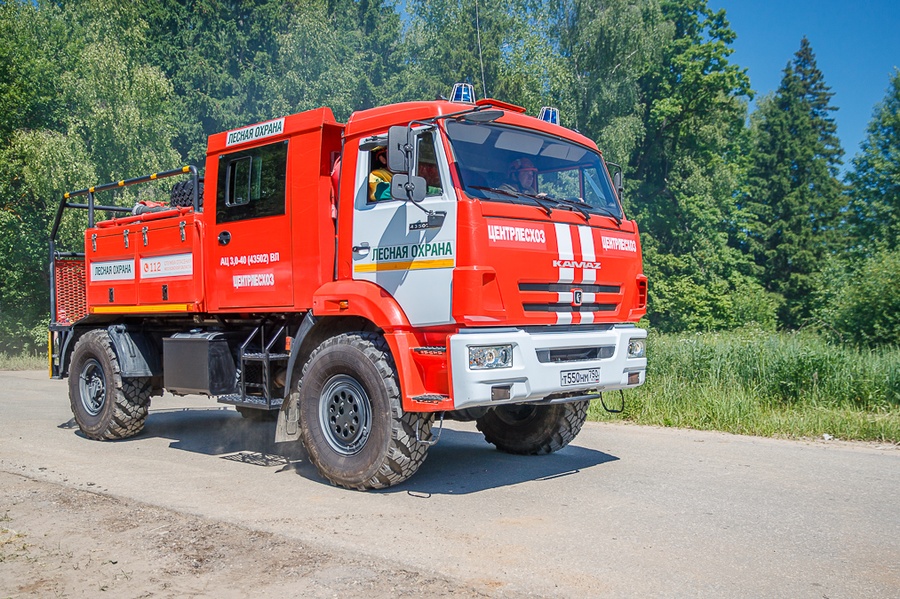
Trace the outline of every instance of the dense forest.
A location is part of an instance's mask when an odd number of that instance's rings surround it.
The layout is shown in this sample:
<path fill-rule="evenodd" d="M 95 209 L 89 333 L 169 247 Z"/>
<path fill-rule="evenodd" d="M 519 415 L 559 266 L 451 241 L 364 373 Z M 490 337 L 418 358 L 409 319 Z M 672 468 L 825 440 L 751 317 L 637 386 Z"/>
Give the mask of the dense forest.
<path fill-rule="evenodd" d="M 817 329 L 834 342 L 861 346 L 898 345 L 900 335 L 900 72 L 885 80 L 886 96 L 874 110 L 864 144 L 849 159 L 836 135 L 832 95 L 809 42 L 798 38 L 796 54 L 786 57 L 781 84 L 773 94 L 756 98 L 745 69 L 729 60 L 735 35 L 724 11 L 713 12 L 703 0 L 429 0 L 89 0 L 0 0 L 0 271 L 0 352 L 38 351 L 45 344 L 49 302 L 47 259 L 49 226 L 63 191 L 203 161 L 207 134 L 326 104 L 342 120 L 355 110 L 396 101 L 432 99 L 458 81 L 471 81 L 479 94 L 523 105 L 534 115 L 542 104 L 560 107 L 564 123 L 596 140 L 608 159 L 625 167 L 625 208 L 641 225 L 646 273 L 651 281 L 649 324 L 658 331 L 724 331 L 752 323 L 761 330 Z"/>

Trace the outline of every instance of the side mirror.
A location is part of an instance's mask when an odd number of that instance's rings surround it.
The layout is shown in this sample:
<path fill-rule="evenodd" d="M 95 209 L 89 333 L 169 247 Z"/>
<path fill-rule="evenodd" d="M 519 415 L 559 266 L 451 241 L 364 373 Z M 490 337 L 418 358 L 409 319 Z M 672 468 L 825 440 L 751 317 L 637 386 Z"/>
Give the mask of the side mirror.
<path fill-rule="evenodd" d="M 415 176 L 410 176 L 406 174 L 396 174 L 392 177 L 391 184 L 391 197 L 395 199 L 419 203 L 426 197 L 426 182 L 423 177 Z"/>
<path fill-rule="evenodd" d="M 623 179 L 623 171 L 621 166 L 615 163 L 607 162 L 607 166 L 613 168 L 613 183 L 617 194 L 619 199 L 621 200 L 623 195 L 624 190 Z"/>
<path fill-rule="evenodd" d="M 391 126 L 388 133 L 387 152 L 387 169 L 393 173 L 408 173 L 410 169 L 410 165 L 415 164 L 414 147 L 411 130 L 405 126 Z"/>

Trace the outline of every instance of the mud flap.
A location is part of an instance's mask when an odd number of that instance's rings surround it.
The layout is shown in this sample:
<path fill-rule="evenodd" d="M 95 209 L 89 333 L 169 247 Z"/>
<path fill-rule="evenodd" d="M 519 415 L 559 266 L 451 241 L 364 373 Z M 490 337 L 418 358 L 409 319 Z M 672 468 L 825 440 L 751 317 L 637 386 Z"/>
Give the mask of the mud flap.
<path fill-rule="evenodd" d="M 279 412 L 278 417 L 275 434 L 275 443 L 296 441 L 300 439 L 299 414 L 299 394 L 293 391 L 285 401 L 285 404 Z"/>

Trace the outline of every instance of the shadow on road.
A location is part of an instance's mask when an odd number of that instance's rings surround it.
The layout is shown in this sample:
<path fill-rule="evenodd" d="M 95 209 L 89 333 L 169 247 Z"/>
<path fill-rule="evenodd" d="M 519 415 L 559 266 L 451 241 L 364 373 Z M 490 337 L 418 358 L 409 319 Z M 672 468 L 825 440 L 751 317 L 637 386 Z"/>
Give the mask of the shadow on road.
<path fill-rule="evenodd" d="M 583 470 L 609 462 L 616 461 L 617 457 L 595 450 L 572 445 L 550 455 L 538 456 L 523 456 L 507 454 L 499 451 L 485 441 L 481 433 L 455 430 L 445 428 L 439 443 L 430 449 L 426 461 L 415 475 L 403 484 L 387 489 L 383 493 L 406 492 L 413 495 L 426 497 L 433 494 L 465 494 L 532 481 L 539 481 L 580 474 Z"/>
<path fill-rule="evenodd" d="M 586 469 L 617 460 L 616 456 L 571 444 L 561 451 L 545 456 L 516 456 L 498 451 L 477 432 L 451 429 L 445 426 L 438 444 L 430 448 L 428 457 L 418 472 L 407 482 L 380 492 L 385 493 L 406 493 L 416 496 L 467 494 L 510 485 L 576 475 Z M 295 472 L 305 478 L 323 484 L 329 484 L 309 462 L 308 455 L 300 443 L 274 443 L 275 422 L 244 419 L 230 407 L 213 408 L 156 410 L 150 413 L 142 433 L 133 439 L 159 438 L 172 440 L 168 447 L 256 466 L 279 467 L 276 472 Z M 76 434 L 81 435 L 73 421 L 61 424 L 59 428 L 76 428 Z"/>

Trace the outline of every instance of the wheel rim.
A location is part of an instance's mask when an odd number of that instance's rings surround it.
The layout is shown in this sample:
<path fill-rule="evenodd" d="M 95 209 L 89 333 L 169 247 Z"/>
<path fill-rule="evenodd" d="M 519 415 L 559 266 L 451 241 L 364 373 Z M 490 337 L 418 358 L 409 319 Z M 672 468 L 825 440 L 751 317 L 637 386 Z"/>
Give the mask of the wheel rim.
<path fill-rule="evenodd" d="M 512 405 L 508 406 L 502 406 L 495 408 L 495 412 L 498 418 L 506 424 L 514 426 L 522 424 L 532 419 L 537 412 L 537 407 L 532 405 Z"/>
<path fill-rule="evenodd" d="M 371 429 L 371 402 L 365 390 L 357 380 L 347 375 L 337 375 L 329 380 L 320 396 L 319 409 L 320 423 L 326 440 L 331 448 L 343 455 L 353 455 L 361 451 L 369 437 Z"/>
<path fill-rule="evenodd" d="M 79 385 L 81 402 L 86 412 L 92 416 L 97 416 L 101 411 L 105 403 L 106 395 L 106 382 L 104 373 L 101 365 L 96 359 L 91 358 L 85 362 L 80 375 L 80 381 Z"/>

